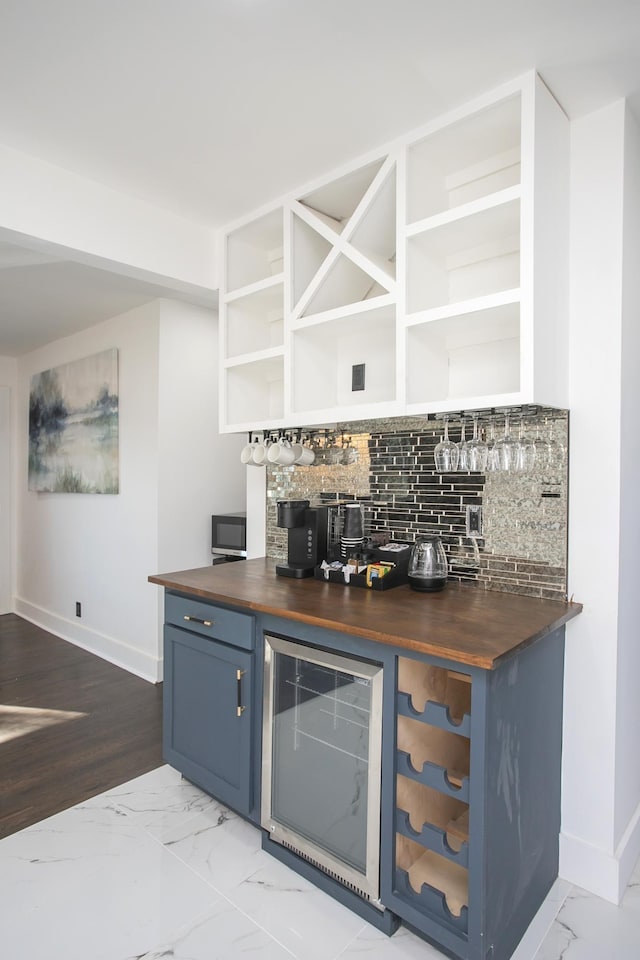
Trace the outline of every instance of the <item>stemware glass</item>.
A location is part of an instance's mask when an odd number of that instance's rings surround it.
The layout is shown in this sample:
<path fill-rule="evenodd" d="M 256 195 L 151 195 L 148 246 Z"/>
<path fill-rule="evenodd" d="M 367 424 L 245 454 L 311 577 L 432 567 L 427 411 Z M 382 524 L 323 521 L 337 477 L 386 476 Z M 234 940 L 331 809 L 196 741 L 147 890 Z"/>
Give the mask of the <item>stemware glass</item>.
<path fill-rule="evenodd" d="M 352 438 L 345 439 L 343 435 L 342 442 L 343 446 L 342 461 L 343 465 L 349 465 L 357 463 L 359 456 L 358 450 L 352 443 Z"/>
<path fill-rule="evenodd" d="M 473 423 L 473 437 L 467 444 L 467 459 L 469 471 L 476 472 L 486 472 L 489 450 L 487 443 L 478 436 L 478 418 L 474 416 Z"/>
<path fill-rule="evenodd" d="M 448 432 L 448 418 L 444 419 L 444 436 L 436 446 L 434 450 L 434 456 L 436 471 L 439 473 L 454 472 L 458 469 L 459 455 L 458 445 L 449 439 Z"/>
<path fill-rule="evenodd" d="M 338 464 L 342 461 L 343 453 L 342 447 L 337 445 L 336 438 L 334 435 L 330 435 L 326 438 L 325 449 L 325 456 L 327 464 L 333 465 Z"/>
<path fill-rule="evenodd" d="M 540 468 L 545 469 L 548 465 L 550 452 L 549 441 L 545 438 L 540 436 L 540 423 L 537 421 L 534 443 L 536 462 Z"/>
<path fill-rule="evenodd" d="M 510 430 L 509 415 L 505 414 L 504 436 L 496 442 L 495 446 L 497 462 L 497 469 L 506 472 L 510 472 L 517 469 L 518 456 L 520 443 L 517 438 L 511 436 Z"/>
<path fill-rule="evenodd" d="M 497 457 L 497 453 L 495 435 L 495 422 L 493 417 L 490 422 L 490 429 L 488 447 L 488 452 L 486 468 L 486 472 L 489 473 L 497 472 L 500 468 Z"/>
<path fill-rule="evenodd" d="M 564 464 L 565 453 L 565 449 L 562 443 L 554 437 L 554 424 L 552 420 L 549 426 L 549 437 L 547 443 L 547 457 L 549 468 L 553 471 L 557 471 L 561 470 Z"/>
<path fill-rule="evenodd" d="M 526 473 L 530 473 L 534 466 L 536 461 L 536 451 L 535 442 L 529 438 L 523 437 L 523 419 L 520 420 L 518 439 L 519 439 L 519 445 L 516 468 L 519 472 Z"/>
<path fill-rule="evenodd" d="M 461 438 L 458 447 L 459 452 L 458 469 L 460 471 L 469 471 L 469 459 L 468 444 L 466 440 L 466 424 L 464 418 L 461 422 Z"/>

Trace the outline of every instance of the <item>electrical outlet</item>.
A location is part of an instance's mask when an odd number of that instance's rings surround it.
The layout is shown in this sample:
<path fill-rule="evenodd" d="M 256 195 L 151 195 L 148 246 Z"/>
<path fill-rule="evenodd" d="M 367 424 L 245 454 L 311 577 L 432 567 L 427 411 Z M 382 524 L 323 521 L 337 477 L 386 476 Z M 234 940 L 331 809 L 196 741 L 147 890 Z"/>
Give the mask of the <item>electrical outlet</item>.
<path fill-rule="evenodd" d="M 365 363 L 360 364 L 352 364 L 352 392 L 361 391 L 365 391 Z"/>
<path fill-rule="evenodd" d="M 466 510 L 466 536 L 472 538 L 482 538 L 482 509 L 481 505 L 467 505 Z"/>
<path fill-rule="evenodd" d="M 76 602 L 75 605 L 75 613 L 76 617 L 81 618 L 82 614 L 81 609 L 81 602 Z"/>

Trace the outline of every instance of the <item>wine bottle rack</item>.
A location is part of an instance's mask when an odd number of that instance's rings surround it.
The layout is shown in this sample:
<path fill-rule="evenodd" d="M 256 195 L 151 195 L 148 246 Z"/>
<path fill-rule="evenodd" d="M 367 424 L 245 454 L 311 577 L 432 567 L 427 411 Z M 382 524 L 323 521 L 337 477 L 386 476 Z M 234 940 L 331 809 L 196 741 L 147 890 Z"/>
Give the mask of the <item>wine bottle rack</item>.
<path fill-rule="evenodd" d="M 421 913 L 433 917 L 453 931 L 467 934 L 469 895 L 468 873 L 470 844 L 469 825 L 472 683 L 469 675 L 406 657 L 398 657 L 396 704 L 397 717 L 395 817 L 396 843 L 395 892 Z"/>

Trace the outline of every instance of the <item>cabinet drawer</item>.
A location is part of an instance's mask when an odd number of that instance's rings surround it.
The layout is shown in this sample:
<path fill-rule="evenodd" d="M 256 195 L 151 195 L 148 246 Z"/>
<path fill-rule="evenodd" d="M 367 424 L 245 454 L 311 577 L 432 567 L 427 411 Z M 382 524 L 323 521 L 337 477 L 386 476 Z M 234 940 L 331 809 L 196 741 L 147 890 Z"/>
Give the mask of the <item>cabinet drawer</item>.
<path fill-rule="evenodd" d="M 193 598 L 180 596 L 167 593 L 165 604 L 165 622 L 189 630 L 210 638 L 220 640 L 228 644 L 250 650 L 254 649 L 254 619 L 252 615 L 225 608 Z"/>

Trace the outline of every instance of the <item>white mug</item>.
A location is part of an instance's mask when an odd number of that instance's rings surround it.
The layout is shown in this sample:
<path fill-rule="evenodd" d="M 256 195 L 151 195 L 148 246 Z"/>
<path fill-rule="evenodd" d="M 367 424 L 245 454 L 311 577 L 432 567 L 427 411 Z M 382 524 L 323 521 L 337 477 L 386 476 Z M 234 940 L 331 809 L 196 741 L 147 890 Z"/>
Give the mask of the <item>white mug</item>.
<path fill-rule="evenodd" d="M 257 443 L 253 451 L 252 457 L 254 465 L 263 466 L 265 465 L 267 456 L 268 448 L 264 441 Z"/>
<path fill-rule="evenodd" d="M 294 463 L 300 465 L 309 465 L 313 463 L 315 459 L 315 452 L 310 448 L 305 446 L 301 443 L 295 443 L 291 446 L 294 453 Z"/>
<path fill-rule="evenodd" d="M 268 459 L 270 463 L 282 465 L 290 465 L 294 463 L 295 457 L 295 452 L 288 440 L 283 440 L 271 444 L 268 451 Z"/>
<path fill-rule="evenodd" d="M 257 465 L 253 458 L 253 454 L 256 447 L 258 445 L 257 442 L 250 442 L 245 445 L 242 450 L 240 456 L 241 462 L 246 465 Z"/>

